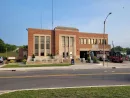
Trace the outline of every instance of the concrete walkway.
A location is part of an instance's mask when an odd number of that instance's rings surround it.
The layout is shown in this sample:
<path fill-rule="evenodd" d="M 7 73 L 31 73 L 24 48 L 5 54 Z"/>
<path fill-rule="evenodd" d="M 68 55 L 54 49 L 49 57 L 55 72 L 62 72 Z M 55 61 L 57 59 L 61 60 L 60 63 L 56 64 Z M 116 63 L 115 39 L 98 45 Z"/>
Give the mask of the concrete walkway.
<path fill-rule="evenodd" d="M 14 70 L 21 71 L 25 71 L 38 70 L 70 70 L 83 69 L 102 69 L 106 67 L 104 67 L 100 64 L 88 64 L 84 63 L 86 64 L 77 64 L 69 66 L 59 66 L 51 67 L 53 66 L 47 67 L 28 67 L 14 68 L 0 68 L 0 71 L 7 71 Z"/>
<path fill-rule="evenodd" d="M 96 64 L 86 63 L 81 63 L 69 66 L 62 66 L 48 67 L 28 67 L 14 68 L 0 68 L 0 71 L 10 71 L 14 70 L 19 71 L 26 71 L 41 70 L 70 70 L 85 69 L 110 69 L 114 67 L 117 68 L 130 68 L 130 62 L 116 63 L 112 63 L 108 62 L 110 63 L 105 62 L 105 66 L 103 66 L 102 61 L 100 64 Z"/>

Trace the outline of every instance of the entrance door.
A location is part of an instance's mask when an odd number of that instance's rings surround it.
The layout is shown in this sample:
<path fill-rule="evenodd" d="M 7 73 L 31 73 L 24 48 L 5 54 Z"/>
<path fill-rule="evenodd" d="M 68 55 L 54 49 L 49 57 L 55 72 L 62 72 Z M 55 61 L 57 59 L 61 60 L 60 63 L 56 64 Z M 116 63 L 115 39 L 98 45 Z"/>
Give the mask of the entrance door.
<path fill-rule="evenodd" d="M 80 51 L 80 58 L 85 58 L 86 61 L 88 57 L 87 51 Z"/>

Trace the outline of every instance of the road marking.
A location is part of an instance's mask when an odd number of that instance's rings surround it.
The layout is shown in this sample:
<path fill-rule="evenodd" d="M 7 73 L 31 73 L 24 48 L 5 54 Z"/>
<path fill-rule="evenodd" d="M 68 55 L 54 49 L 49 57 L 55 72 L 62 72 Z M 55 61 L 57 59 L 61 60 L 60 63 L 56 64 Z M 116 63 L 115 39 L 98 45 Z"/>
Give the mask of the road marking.
<path fill-rule="evenodd" d="M 130 75 L 130 73 L 105 73 L 107 74 L 103 73 L 98 73 L 94 74 L 59 74 L 45 75 L 39 75 L 25 76 L 10 76 L 0 77 L 0 79 L 7 78 L 5 79 L 16 78 L 34 78 L 47 77 L 64 77 L 71 76 L 69 77 L 74 76 L 94 76 L 107 75 Z"/>
<path fill-rule="evenodd" d="M 111 71 L 114 72 L 116 71 Z"/>

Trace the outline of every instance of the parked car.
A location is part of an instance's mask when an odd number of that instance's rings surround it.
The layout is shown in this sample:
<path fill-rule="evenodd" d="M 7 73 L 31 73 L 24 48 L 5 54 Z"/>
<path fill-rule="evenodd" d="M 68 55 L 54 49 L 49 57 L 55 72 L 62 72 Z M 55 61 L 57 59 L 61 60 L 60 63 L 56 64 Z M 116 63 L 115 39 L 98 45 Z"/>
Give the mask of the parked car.
<path fill-rule="evenodd" d="M 0 63 L 3 63 L 3 57 L 0 57 Z"/>

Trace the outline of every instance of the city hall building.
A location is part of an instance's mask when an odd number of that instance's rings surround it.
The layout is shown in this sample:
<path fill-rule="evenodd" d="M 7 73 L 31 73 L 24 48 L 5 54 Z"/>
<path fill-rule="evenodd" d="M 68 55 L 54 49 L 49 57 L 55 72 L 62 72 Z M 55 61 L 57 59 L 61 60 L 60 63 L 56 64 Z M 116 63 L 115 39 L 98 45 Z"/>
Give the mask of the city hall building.
<path fill-rule="evenodd" d="M 108 43 L 108 34 L 95 33 L 81 32 L 76 28 L 62 27 L 55 27 L 54 30 L 38 29 L 33 28 L 29 28 L 27 29 L 28 33 L 28 59 L 31 58 L 32 58 L 33 53 L 35 56 L 35 58 L 47 58 L 49 54 L 55 55 L 56 57 L 63 58 L 87 58 L 87 54 L 91 51 L 93 51 L 94 55 L 97 56 L 97 55 L 102 53 L 103 49 L 103 41 L 105 44 L 105 52 L 107 53 L 109 52 L 111 48 L 109 44 Z"/>

